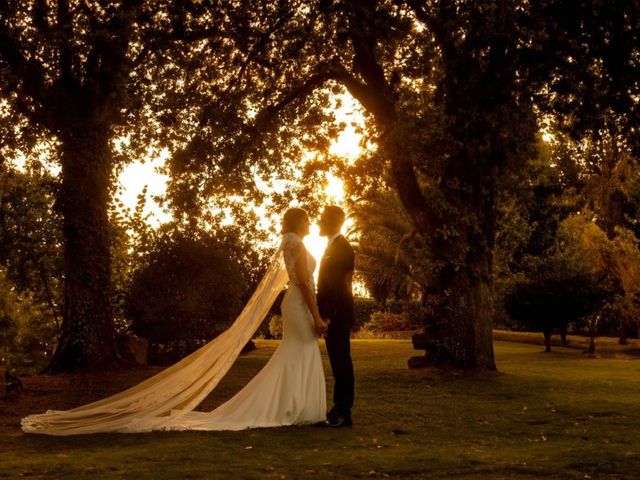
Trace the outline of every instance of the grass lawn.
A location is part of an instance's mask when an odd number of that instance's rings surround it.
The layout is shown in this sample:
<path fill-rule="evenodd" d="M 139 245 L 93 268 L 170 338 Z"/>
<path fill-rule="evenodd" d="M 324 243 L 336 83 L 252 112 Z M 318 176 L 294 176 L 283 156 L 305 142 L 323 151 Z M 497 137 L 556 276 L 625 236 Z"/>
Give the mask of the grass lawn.
<path fill-rule="evenodd" d="M 353 353 L 357 378 L 353 428 L 336 430 L 313 427 L 298 427 L 250 430 L 242 432 L 180 432 L 141 434 L 108 434 L 68 437 L 53 437 L 23 434 L 18 427 L 19 418 L 28 413 L 74 406 L 122 389 L 158 370 L 150 368 L 100 374 L 23 379 L 30 393 L 15 401 L 0 401 L 0 478 L 59 478 L 88 479 L 117 478 L 154 479 L 215 478 L 227 479 L 376 478 L 490 479 L 640 479 L 640 360 L 588 358 L 575 349 L 557 347 L 547 355 L 539 345 L 495 342 L 499 374 L 482 376 L 407 370 L 406 359 L 414 353 L 408 340 L 353 340 Z M 209 410 L 246 383 L 266 361 L 276 347 L 276 341 L 258 341 L 258 350 L 240 358 L 216 391 L 202 405 Z M 325 354 L 325 372 L 330 372 Z"/>

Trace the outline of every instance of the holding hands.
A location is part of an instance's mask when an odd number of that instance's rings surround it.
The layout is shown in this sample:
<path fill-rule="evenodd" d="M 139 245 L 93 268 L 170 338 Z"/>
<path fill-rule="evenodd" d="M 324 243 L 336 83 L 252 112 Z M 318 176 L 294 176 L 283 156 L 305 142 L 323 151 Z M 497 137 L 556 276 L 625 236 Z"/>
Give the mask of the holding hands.
<path fill-rule="evenodd" d="M 315 316 L 314 320 L 316 328 L 317 333 L 319 337 L 326 333 L 328 326 L 328 324 L 330 320 L 321 318 L 318 314 L 318 316 Z"/>

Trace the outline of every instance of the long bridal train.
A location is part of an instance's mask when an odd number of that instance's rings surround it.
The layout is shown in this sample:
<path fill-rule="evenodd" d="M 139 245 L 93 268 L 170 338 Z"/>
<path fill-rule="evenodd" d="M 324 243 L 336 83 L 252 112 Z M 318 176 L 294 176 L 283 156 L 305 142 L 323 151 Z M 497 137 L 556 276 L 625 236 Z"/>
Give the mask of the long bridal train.
<path fill-rule="evenodd" d="M 169 368 L 125 391 L 93 403 L 66 411 L 49 410 L 43 414 L 30 415 L 22 419 L 22 429 L 26 432 L 61 436 L 105 432 L 146 432 L 156 430 L 238 430 L 249 428 L 315 423 L 324 420 L 326 412 L 325 381 L 319 347 L 311 315 L 298 288 L 292 285 L 288 290 L 282 303 L 283 340 L 264 368 L 235 396 L 211 412 L 192 411 L 216 386 L 232 366 L 243 347 L 256 331 L 288 279 L 283 250 L 301 241 L 296 234 L 286 234 L 270 266 L 250 300 L 229 329 L 201 348 Z M 306 253 L 310 273 L 315 268 L 313 257 Z"/>

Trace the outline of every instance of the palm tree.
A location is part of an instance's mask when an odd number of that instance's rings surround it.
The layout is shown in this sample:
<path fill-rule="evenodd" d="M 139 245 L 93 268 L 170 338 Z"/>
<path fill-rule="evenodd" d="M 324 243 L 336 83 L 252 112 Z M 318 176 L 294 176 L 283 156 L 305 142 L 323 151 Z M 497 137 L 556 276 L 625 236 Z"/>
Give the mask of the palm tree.
<path fill-rule="evenodd" d="M 425 299 L 425 291 L 429 282 L 430 265 L 428 252 L 424 241 L 413 228 L 411 222 L 396 193 L 390 190 L 372 192 L 355 202 L 351 210 L 355 225 L 351 231 L 359 237 L 356 257 L 357 273 L 380 307 L 384 308 L 389 297 L 404 302 L 408 302 L 413 298 Z"/>

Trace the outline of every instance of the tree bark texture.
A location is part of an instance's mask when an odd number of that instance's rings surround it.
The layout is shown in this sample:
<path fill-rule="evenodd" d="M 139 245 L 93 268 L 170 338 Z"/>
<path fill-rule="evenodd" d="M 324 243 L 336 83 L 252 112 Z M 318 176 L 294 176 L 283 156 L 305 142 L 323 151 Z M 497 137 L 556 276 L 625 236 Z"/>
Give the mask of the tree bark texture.
<path fill-rule="evenodd" d="M 49 373 L 101 368 L 113 365 L 116 359 L 115 338 L 111 301 L 110 248 L 108 216 L 109 188 L 111 169 L 108 128 L 98 125 L 87 125 L 86 128 L 78 128 L 62 136 L 62 188 L 59 206 L 64 216 L 64 266 L 65 276 L 63 298 L 63 315 L 62 332 L 56 351 L 48 368 Z"/>

